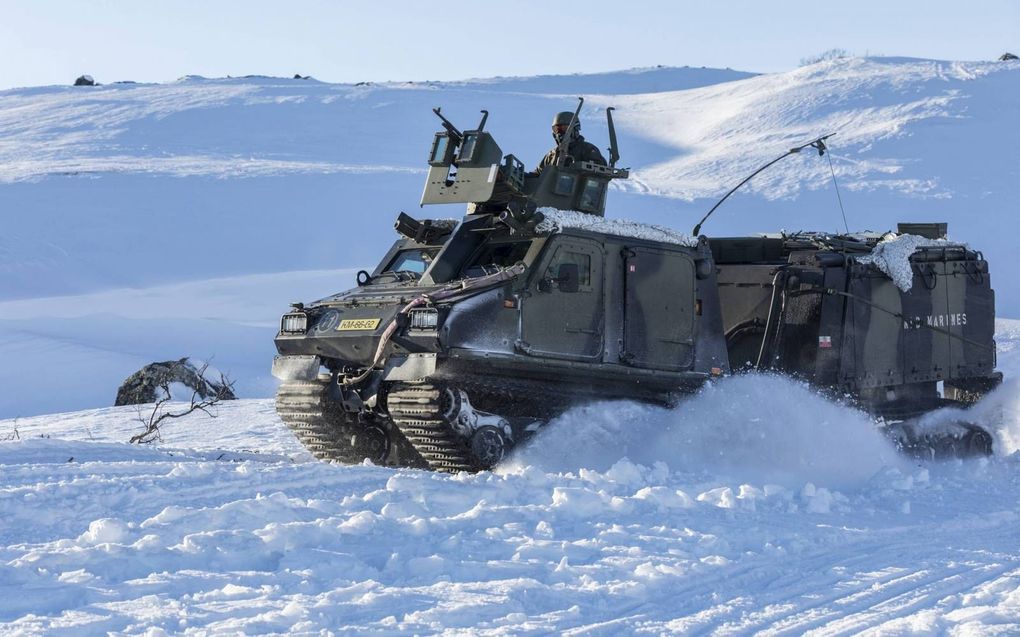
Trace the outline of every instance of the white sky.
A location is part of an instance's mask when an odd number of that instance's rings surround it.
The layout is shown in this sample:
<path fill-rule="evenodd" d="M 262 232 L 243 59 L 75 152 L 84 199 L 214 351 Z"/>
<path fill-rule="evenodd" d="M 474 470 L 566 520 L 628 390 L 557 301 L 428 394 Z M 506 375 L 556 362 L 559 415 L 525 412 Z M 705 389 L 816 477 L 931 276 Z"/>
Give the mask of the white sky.
<path fill-rule="evenodd" d="M 691 2 L 659 0 L 522 1 L 493 3 L 450 0 L 444 2 L 363 0 L 356 2 L 317 0 L 265 1 L 195 0 L 0 0 L 0 88 L 68 83 L 84 72 L 105 83 L 119 80 L 168 81 L 190 73 L 207 76 L 258 74 L 290 76 L 297 72 L 332 82 L 463 79 L 473 77 L 602 71 L 652 65 L 725 67 L 753 71 L 780 71 L 796 67 L 801 59 L 838 47 L 858 55 L 888 55 L 963 60 L 991 59 L 1008 50 L 1020 54 L 1020 2 L 1013 0 L 844 0 L 800 0 Z"/>

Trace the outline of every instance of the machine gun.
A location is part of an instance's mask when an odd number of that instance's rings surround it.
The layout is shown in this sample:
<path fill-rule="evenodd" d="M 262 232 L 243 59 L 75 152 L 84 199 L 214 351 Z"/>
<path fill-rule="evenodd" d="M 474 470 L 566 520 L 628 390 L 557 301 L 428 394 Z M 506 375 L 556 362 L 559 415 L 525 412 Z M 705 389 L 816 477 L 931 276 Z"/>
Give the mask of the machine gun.
<path fill-rule="evenodd" d="M 443 220 L 424 220 L 420 221 L 401 211 L 393 227 L 399 234 L 418 243 L 427 244 L 439 243 L 442 238 L 452 233 L 456 223 Z"/>
<path fill-rule="evenodd" d="M 463 137 L 462 133 L 458 130 L 452 122 L 442 115 L 441 111 L 441 107 L 436 107 L 431 110 L 441 119 L 442 125 L 446 130 L 453 147 L 459 146 L 460 143 Z"/>

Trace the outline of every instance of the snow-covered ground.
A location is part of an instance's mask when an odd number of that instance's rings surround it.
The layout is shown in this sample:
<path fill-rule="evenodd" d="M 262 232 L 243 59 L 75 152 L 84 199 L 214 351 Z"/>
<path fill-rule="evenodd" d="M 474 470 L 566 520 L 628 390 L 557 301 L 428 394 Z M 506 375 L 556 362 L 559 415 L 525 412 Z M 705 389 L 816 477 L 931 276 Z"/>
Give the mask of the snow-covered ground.
<path fill-rule="evenodd" d="M 1020 629 L 1020 402 L 1015 381 L 987 399 L 983 410 L 1002 412 L 994 458 L 920 465 L 897 456 L 864 415 L 827 401 L 803 386 L 781 378 L 748 376 L 723 380 L 672 410 L 627 403 L 596 404 L 568 413 L 493 473 L 450 475 L 315 463 L 278 421 L 271 400 L 242 400 L 221 405 L 215 419 L 199 414 L 166 427 L 161 445 L 135 446 L 124 443 L 138 428 L 139 407 L 112 408 L 0 422 L 0 634 L 185 634 L 344 633 L 549 634 L 1016 634 Z M 1017 369 L 1020 322 L 1001 322 L 998 336 L 1004 369 Z"/>

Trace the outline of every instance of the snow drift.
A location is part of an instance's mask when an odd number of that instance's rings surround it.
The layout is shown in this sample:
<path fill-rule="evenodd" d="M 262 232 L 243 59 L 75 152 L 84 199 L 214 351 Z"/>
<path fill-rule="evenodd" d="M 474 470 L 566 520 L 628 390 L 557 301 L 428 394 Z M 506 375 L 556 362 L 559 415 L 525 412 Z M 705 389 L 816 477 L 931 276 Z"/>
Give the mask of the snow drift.
<path fill-rule="evenodd" d="M 706 386 L 697 396 L 683 400 L 674 408 L 667 409 L 633 403 L 600 403 L 577 408 L 554 421 L 514 457 L 508 470 L 516 466 L 534 465 L 550 471 L 573 472 L 586 468 L 605 471 L 623 458 L 649 467 L 660 463 L 667 469 L 727 476 L 734 480 L 800 486 L 807 482 L 838 488 L 863 485 L 882 468 L 900 466 L 901 460 L 867 415 L 825 399 L 808 386 L 779 376 L 753 374 L 728 378 Z"/>

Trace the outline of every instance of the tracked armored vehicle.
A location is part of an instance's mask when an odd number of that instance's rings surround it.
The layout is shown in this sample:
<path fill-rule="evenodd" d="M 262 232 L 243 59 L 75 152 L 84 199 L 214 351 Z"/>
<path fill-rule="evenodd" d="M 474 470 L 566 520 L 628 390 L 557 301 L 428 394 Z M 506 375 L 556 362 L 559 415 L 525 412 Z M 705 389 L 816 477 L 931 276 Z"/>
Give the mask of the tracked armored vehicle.
<path fill-rule="evenodd" d="M 538 174 L 527 172 L 516 156 L 505 155 L 485 128 L 486 113 L 475 130 L 461 132 L 436 109 L 445 127 L 434 138 L 422 204 L 466 202 L 467 214 L 461 221 L 417 220 L 401 213 L 395 226 L 400 237 L 372 272 L 359 272 L 358 287 L 305 305 L 298 302 L 282 319 L 272 373 L 280 379 L 277 412 L 302 442 L 319 459 L 458 471 L 488 469 L 550 420 L 574 404 L 621 398 L 668 404 L 714 377 L 744 370 L 773 370 L 795 376 L 850 398 L 887 422 L 887 430 L 906 451 L 923 455 L 988 453 L 992 438 L 975 423 L 960 423 L 933 436 L 918 429 L 913 418 L 942 405 L 972 402 L 998 383 L 993 344 L 994 299 L 986 263 L 979 252 L 937 238 L 940 228 L 902 227 L 903 237 L 918 239 L 902 259 L 878 259 L 891 242 L 876 235 L 835 236 L 820 234 L 709 239 L 688 237 L 665 228 L 602 218 L 609 181 L 628 177 L 628 171 L 615 166 L 619 156 L 609 110 L 610 163 L 572 162 L 567 154 Z"/>

